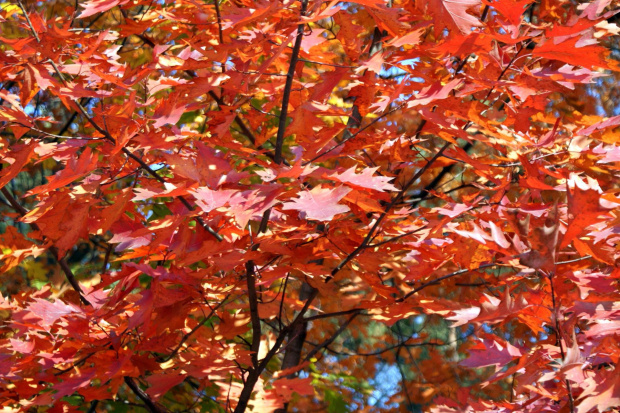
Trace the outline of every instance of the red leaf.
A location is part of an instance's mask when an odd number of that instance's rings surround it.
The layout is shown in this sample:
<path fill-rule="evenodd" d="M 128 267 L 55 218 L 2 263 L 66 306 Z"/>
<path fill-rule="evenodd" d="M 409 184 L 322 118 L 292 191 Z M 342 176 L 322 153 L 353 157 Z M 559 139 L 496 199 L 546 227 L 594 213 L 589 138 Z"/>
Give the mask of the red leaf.
<path fill-rule="evenodd" d="M 11 180 L 17 176 L 24 166 L 28 163 L 34 152 L 37 145 L 30 141 L 23 144 L 13 146 L 12 151 L 7 153 L 2 159 L 2 162 L 10 163 L 9 166 L 2 165 L 2 169 L 0 173 L 0 188 L 1 188 L 8 184 Z"/>
<path fill-rule="evenodd" d="M 296 210 L 300 211 L 303 218 L 321 221 L 329 221 L 333 219 L 335 215 L 348 212 L 349 207 L 337 203 L 349 193 L 351 189 L 344 186 L 336 188 L 325 188 L 319 185 L 308 191 L 301 192 L 298 198 L 290 202 L 283 204 L 283 210 Z"/>
<path fill-rule="evenodd" d="M 598 412 L 603 412 L 608 409 L 620 406 L 620 376 L 617 371 L 612 370 L 607 372 L 598 370 L 594 376 L 587 378 L 588 386 L 579 398 L 581 401 L 577 406 L 577 413 L 586 413 L 591 412 L 595 407 Z"/>
<path fill-rule="evenodd" d="M 80 3 L 85 9 L 79 14 L 78 18 L 82 19 L 93 15 L 99 13 L 107 11 L 117 6 L 126 4 L 130 0 L 91 0 L 85 3 Z"/>
<path fill-rule="evenodd" d="M 465 34 L 470 33 L 473 27 L 480 27 L 482 24 L 479 19 L 468 13 L 468 11 L 479 7 L 482 0 L 415 0 L 416 6 L 422 10 L 427 10 L 434 18 L 434 26 L 435 36 L 439 35 L 444 28 L 448 28 L 450 31 L 457 30 Z"/>
<path fill-rule="evenodd" d="M 231 190 L 212 190 L 206 186 L 195 190 L 191 191 L 196 199 L 196 203 L 204 212 L 208 213 L 227 204 L 230 199 L 237 191 Z"/>
<path fill-rule="evenodd" d="M 355 187 L 375 190 L 380 191 L 394 191 L 399 190 L 394 186 L 388 182 L 395 178 L 380 176 L 374 176 L 374 173 L 379 169 L 378 167 L 372 168 L 365 168 L 361 173 L 357 174 L 355 172 L 356 168 L 354 166 L 343 172 L 330 175 L 330 177 L 343 183 L 350 184 Z"/>
<path fill-rule="evenodd" d="M 587 182 L 583 181 L 578 175 L 573 174 L 567 182 L 568 198 L 568 210 L 569 218 L 568 227 L 560 246 L 562 248 L 566 246 L 586 228 L 597 221 L 597 219 L 600 215 L 608 213 L 611 209 L 602 207 L 600 202 L 601 198 L 601 190 L 598 184 L 593 178 L 587 177 Z"/>
<path fill-rule="evenodd" d="M 542 45 L 537 46 L 532 53 L 535 56 L 542 57 L 548 59 L 556 60 L 571 64 L 576 66 L 580 66 L 592 69 L 596 67 L 613 70 L 618 70 L 617 65 L 613 64 L 607 56 L 609 50 L 599 45 L 590 45 L 578 48 L 577 43 L 581 39 L 578 37 L 574 37 L 559 44 L 555 44 L 553 39 L 549 39 Z"/>
<path fill-rule="evenodd" d="M 164 371 L 163 373 L 155 374 L 147 378 L 147 380 L 150 386 L 145 392 L 155 400 L 159 399 L 167 393 L 170 389 L 179 384 L 183 382 L 187 376 L 187 374 L 180 374 L 172 372 L 168 374 Z"/>
<path fill-rule="evenodd" d="M 276 393 L 288 400 L 292 395 L 293 391 L 294 392 L 300 395 L 314 395 L 314 388 L 312 385 L 312 377 L 308 377 L 306 378 L 295 378 L 291 379 L 287 378 L 282 378 L 277 380 L 273 382 L 274 390 L 275 388 Z"/>
<path fill-rule="evenodd" d="M 495 366 L 496 371 L 513 360 L 514 358 L 523 356 L 521 351 L 507 342 L 500 343 L 497 339 L 484 339 L 477 343 L 475 347 L 469 349 L 469 356 L 458 364 L 465 366 L 478 368 L 492 365 Z"/>
<path fill-rule="evenodd" d="M 453 79 L 453 80 L 445 84 L 438 82 L 424 88 L 412 99 L 407 103 L 407 107 L 409 108 L 422 105 L 427 105 L 436 100 L 446 99 L 454 89 L 456 89 L 463 81 L 459 79 Z"/>
<path fill-rule="evenodd" d="M 48 183 L 35 188 L 29 191 L 27 195 L 36 195 L 45 192 L 49 192 L 64 186 L 91 173 L 96 166 L 98 161 L 98 153 L 92 151 L 90 147 L 86 147 L 86 148 L 79 157 L 71 157 L 67 163 L 65 168 L 52 177 L 48 178 Z"/>
<path fill-rule="evenodd" d="M 36 343 L 33 341 L 25 341 L 11 338 L 10 340 L 11 346 L 12 349 L 17 352 L 24 354 L 29 354 L 33 352 Z"/>
<path fill-rule="evenodd" d="M 536 0 L 499 0 L 495 1 L 491 0 L 482 0 L 484 4 L 489 6 L 496 10 L 509 20 L 512 25 L 517 26 L 521 23 L 522 16 L 527 6 Z"/>
<path fill-rule="evenodd" d="M 83 312 L 79 308 L 69 304 L 66 304 L 57 299 L 53 302 L 38 298 L 35 298 L 33 302 L 28 305 L 27 310 L 42 320 L 43 326 L 48 327 L 52 326 L 57 320 L 71 314 L 80 314 Z"/>

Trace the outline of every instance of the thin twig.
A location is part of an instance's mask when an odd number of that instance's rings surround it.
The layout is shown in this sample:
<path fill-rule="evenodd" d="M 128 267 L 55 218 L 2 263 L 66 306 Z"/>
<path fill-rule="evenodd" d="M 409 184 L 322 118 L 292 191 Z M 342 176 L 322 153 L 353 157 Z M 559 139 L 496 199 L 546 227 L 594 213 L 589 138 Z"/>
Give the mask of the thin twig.
<path fill-rule="evenodd" d="M 147 410 L 148 410 L 152 413 L 169 413 L 169 410 L 162 406 L 156 403 L 149 397 L 147 393 L 142 390 L 136 382 L 134 378 L 125 376 L 124 380 L 127 385 L 145 405 Z"/>
<path fill-rule="evenodd" d="M 38 35 L 34 29 L 28 14 L 26 10 L 21 1 L 22 0 L 18 0 L 18 4 L 23 13 L 28 25 L 32 32 L 38 44 L 39 42 L 40 44 L 40 39 Z"/>
<path fill-rule="evenodd" d="M 378 122 L 387 116 L 401 109 L 404 105 L 404 103 L 382 114 L 373 120 L 356 132 L 347 137 L 329 149 L 317 155 L 311 159 L 307 161 L 302 164 L 304 166 L 317 160 L 338 148 L 357 136 L 363 132 L 371 126 Z"/>
<path fill-rule="evenodd" d="M 439 284 L 441 281 L 460 275 L 473 271 L 489 268 L 498 265 L 497 263 L 487 263 L 489 264 L 484 264 L 474 269 L 462 269 L 448 274 L 440 277 L 434 280 L 429 281 L 414 289 L 400 298 L 394 301 L 397 303 L 402 302 L 406 300 L 413 295 L 422 290 L 430 286 Z"/>
<path fill-rule="evenodd" d="M 169 355 L 165 357 L 160 359 L 160 362 L 165 362 L 170 360 L 176 356 L 179 352 L 185 342 L 199 329 L 210 320 L 215 313 L 227 300 L 230 296 L 226 296 L 223 300 L 218 303 L 215 307 L 211 309 L 210 313 L 189 332 L 183 335 L 180 341 L 177 345 Z"/>
<path fill-rule="evenodd" d="M 320 319 L 334 317 L 351 314 L 358 314 L 358 315 L 364 310 L 359 308 L 355 308 L 353 309 L 340 311 L 336 312 L 319 314 L 313 316 L 307 317 L 303 320 L 308 321 L 312 321 Z"/>
<path fill-rule="evenodd" d="M 344 332 L 349 325 L 360 313 L 354 313 L 340 326 L 338 330 L 327 339 L 315 347 L 308 353 L 304 359 L 304 361 L 308 361 L 317 353 L 324 348 L 328 346 L 335 341 L 338 336 Z"/>
<path fill-rule="evenodd" d="M 329 63 L 314 61 L 301 58 L 298 60 L 301 62 L 328 66 L 342 68 L 349 68 L 356 69 L 360 67 L 358 66 L 343 65 L 337 64 Z"/>
<path fill-rule="evenodd" d="M 417 233 L 424 229 L 427 229 L 424 226 L 419 228 L 391 238 L 377 243 L 371 244 L 368 245 L 369 248 L 379 247 L 380 246 L 403 238 Z"/>
<path fill-rule="evenodd" d="M 451 144 L 450 142 L 446 142 L 440 149 L 423 167 L 419 169 L 401 189 L 399 193 L 386 207 L 360 245 L 339 263 L 331 272 L 330 276 L 326 277 L 325 282 L 329 282 L 340 270 L 363 250 L 368 246 L 370 241 L 377 230 L 394 205 L 401 201 L 407 191 L 412 184 L 426 172 Z"/>

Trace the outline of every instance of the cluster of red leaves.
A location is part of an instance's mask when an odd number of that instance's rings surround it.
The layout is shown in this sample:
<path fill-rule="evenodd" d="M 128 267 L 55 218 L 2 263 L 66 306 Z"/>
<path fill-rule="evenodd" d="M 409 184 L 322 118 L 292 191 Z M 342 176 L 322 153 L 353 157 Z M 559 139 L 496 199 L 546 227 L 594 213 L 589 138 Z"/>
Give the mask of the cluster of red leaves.
<path fill-rule="evenodd" d="M 620 405 L 620 335 L 618 174 L 620 117 L 604 119 L 566 102 L 581 86 L 618 69 L 604 42 L 618 33 L 611 0 L 576 5 L 562 0 L 492 0 L 216 1 L 89 0 L 76 6 L 73 1 L 3 3 L 0 19 L 2 158 L 0 180 L 8 228 L 0 238 L 5 273 L 45 253 L 54 257 L 69 284 L 23 289 L 0 300 L 0 405 L 4 411 L 96 409 L 99 401 L 123 399 L 155 412 L 184 409 L 267 412 L 294 406 L 301 411 L 330 409 L 327 394 L 339 384 L 326 378 L 329 371 L 372 380 L 379 362 L 416 364 L 419 381 L 403 381 L 385 406 L 432 406 L 433 411 L 601 412 Z M 417 353 L 425 337 L 373 340 L 369 325 L 391 325 L 421 314 L 471 328 L 473 333 L 450 344 L 453 355 L 431 348 Z M 68 255 L 82 242 L 102 248 L 103 266 L 93 271 L 69 264 Z M 54 169 L 46 182 L 17 195 L 6 185 L 41 168 Z M 369 354 L 348 354 L 340 338 L 347 331 Z M 346 388 L 343 394 L 361 410 L 372 406 Z M 338 359 L 321 356 L 335 345 L 342 350 Z"/>

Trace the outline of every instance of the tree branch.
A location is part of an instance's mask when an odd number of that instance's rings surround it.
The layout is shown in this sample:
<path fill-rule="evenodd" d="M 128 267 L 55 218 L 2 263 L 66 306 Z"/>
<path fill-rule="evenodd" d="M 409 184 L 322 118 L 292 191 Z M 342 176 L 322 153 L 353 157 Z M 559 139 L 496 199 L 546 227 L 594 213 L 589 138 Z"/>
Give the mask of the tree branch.
<path fill-rule="evenodd" d="M 283 149 L 284 137 L 286 126 L 288 110 L 288 106 L 296 67 L 299 57 L 299 53 L 303 39 L 304 25 L 303 23 L 298 25 L 297 34 L 292 53 L 284 89 L 282 100 L 282 105 L 280 114 L 274 154 L 274 160 L 277 164 L 281 164 L 283 158 L 282 153 Z M 303 18 L 307 7 L 307 0 L 302 0 L 300 13 Z"/>
<path fill-rule="evenodd" d="M 317 353 L 322 349 L 328 346 L 334 342 L 337 337 L 345 331 L 348 326 L 360 313 L 356 312 L 349 317 L 339 328 L 332 336 L 313 348 L 306 356 L 303 361 L 308 361 Z"/>
<path fill-rule="evenodd" d="M 164 407 L 159 404 L 154 402 L 148 395 L 147 393 L 142 390 L 136 382 L 134 378 L 125 376 L 124 380 L 127 385 L 145 405 L 147 410 L 152 413 L 170 413 L 170 411 Z"/>
<path fill-rule="evenodd" d="M 252 328 L 252 341 L 250 350 L 252 351 L 252 362 L 255 367 L 258 365 L 258 353 L 260 345 L 262 332 L 261 331 L 260 317 L 258 311 L 258 299 L 256 289 L 256 284 L 254 262 L 250 260 L 246 264 L 246 277 L 248 292 L 248 299 L 250 308 L 250 312 Z"/>
<path fill-rule="evenodd" d="M 332 271 L 330 276 L 326 277 L 325 282 L 329 282 L 340 270 L 363 250 L 368 246 L 370 241 L 377 230 L 394 205 L 400 202 L 412 184 L 426 172 L 451 144 L 450 142 L 446 142 L 440 149 L 422 168 L 418 170 L 402 188 L 399 193 L 386 207 L 360 245 L 339 263 Z"/>

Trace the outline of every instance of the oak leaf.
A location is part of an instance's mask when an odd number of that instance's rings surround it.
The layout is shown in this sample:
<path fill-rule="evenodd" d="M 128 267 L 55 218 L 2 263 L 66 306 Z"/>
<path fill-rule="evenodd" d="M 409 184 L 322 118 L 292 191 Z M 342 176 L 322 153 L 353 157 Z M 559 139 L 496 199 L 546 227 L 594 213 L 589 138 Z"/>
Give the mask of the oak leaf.
<path fill-rule="evenodd" d="M 329 221 L 333 219 L 335 215 L 341 214 L 349 211 L 349 207 L 338 203 L 343 198 L 353 189 L 342 186 L 335 188 L 324 187 L 320 185 L 309 191 L 300 192 L 297 199 L 295 199 L 291 202 L 284 203 L 282 209 L 285 210 L 295 210 L 300 211 L 300 215 L 304 218 L 320 221 Z"/>

